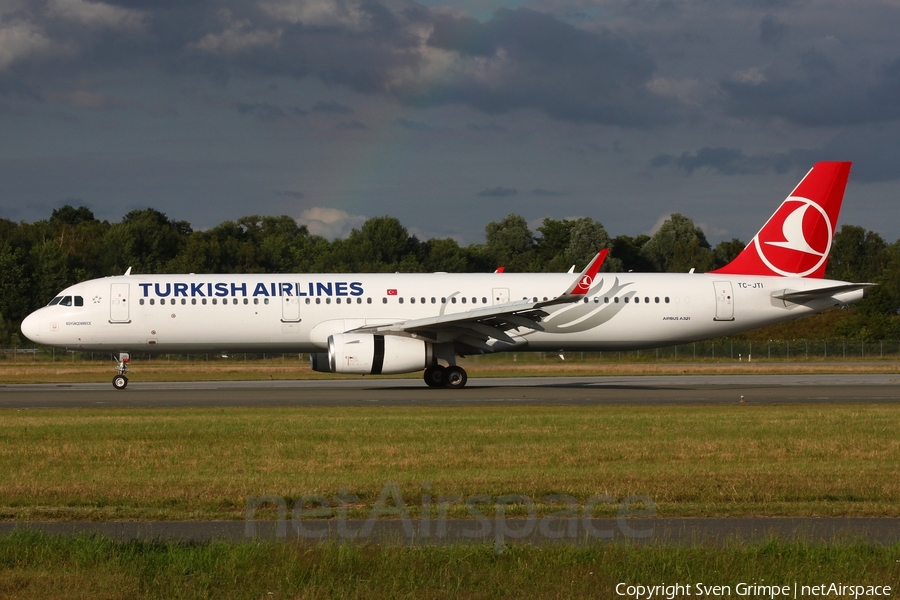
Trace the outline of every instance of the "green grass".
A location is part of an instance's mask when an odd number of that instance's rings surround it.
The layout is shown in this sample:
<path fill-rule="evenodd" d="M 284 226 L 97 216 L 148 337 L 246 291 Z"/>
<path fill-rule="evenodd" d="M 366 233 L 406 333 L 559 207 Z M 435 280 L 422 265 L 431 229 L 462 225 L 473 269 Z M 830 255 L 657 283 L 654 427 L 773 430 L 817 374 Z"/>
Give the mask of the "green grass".
<path fill-rule="evenodd" d="M 147 541 L 117 542 L 97 536 L 52 537 L 36 533 L 17 532 L 0 538 L 0 596 L 20 598 L 297 598 L 524 598 L 614 597 L 618 583 L 651 585 L 682 583 L 731 586 L 734 598 L 739 582 L 775 585 L 814 585 L 833 582 L 858 585 L 890 585 L 894 591 L 900 588 L 899 546 L 881 547 L 849 542 L 827 545 L 773 540 L 752 544 L 733 542 L 721 547 L 697 546 L 681 547 L 608 545 L 580 546 L 508 546 L 503 554 L 495 555 L 491 546 L 401 547 L 356 546 L 327 543 L 313 546 L 267 543 L 226 544 L 217 542 L 193 544 Z"/>
<path fill-rule="evenodd" d="M 658 516 L 900 516 L 900 407 L 892 405 L 733 405 L 707 406 L 543 406 L 161 409 L 93 409 L 4 411 L 0 427 L 0 516 L 5 520 L 243 519 L 247 496 L 279 495 L 290 504 L 306 493 L 332 497 L 343 489 L 359 497 L 349 516 L 366 516 L 386 482 L 397 482 L 412 515 L 417 514 L 424 482 L 430 482 L 432 495 L 523 494 L 537 501 L 541 515 L 560 508 L 539 502 L 549 494 L 569 494 L 582 503 L 592 496 L 607 493 L 620 501 L 631 495 L 647 495 L 656 503 Z M 601 503 L 597 516 L 614 516 L 615 506 Z M 449 515 L 467 516 L 464 505 L 453 504 Z"/>

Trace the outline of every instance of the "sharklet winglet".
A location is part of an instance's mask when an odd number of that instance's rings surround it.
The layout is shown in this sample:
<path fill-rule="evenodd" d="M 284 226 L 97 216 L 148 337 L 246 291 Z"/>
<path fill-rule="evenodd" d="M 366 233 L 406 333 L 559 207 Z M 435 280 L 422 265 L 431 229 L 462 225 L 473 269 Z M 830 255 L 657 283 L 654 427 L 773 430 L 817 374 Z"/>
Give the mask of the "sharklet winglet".
<path fill-rule="evenodd" d="M 602 249 L 577 277 L 572 285 L 560 296 L 550 300 L 536 304 L 533 308 L 541 308 L 545 306 L 575 302 L 581 300 L 588 293 L 593 282 L 608 254 L 608 249 Z"/>

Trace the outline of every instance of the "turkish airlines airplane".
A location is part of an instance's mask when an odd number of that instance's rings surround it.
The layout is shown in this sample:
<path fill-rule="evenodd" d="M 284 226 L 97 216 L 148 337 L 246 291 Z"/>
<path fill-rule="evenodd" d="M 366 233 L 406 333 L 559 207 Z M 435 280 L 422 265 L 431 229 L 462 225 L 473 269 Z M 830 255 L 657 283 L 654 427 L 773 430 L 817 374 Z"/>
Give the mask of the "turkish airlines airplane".
<path fill-rule="evenodd" d="M 128 384 L 129 353 L 272 352 L 310 352 L 313 370 L 345 374 L 393 374 L 422 371 L 428 387 L 463 388 L 468 375 L 455 361 L 458 356 L 509 351 L 607 351 L 652 348 L 724 336 L 824 311 L 860 300 L 871 285 L 822 279 L 850 169 L 850 162 L 822 162 L 815 165 L 734 261 L 710 273 L 598 273 L 608 250 L 602 250 L 580 274 L 493 273 L 489 274 L 368 274 L 138 275 L 130 274 L 81 282 L 62 291 L 46 306 L 30 314 L 20 326 L 25 336 L 37 344 L 81 351 L 109 351 L 119 356 L 113 385 L 120 390 Z"/>

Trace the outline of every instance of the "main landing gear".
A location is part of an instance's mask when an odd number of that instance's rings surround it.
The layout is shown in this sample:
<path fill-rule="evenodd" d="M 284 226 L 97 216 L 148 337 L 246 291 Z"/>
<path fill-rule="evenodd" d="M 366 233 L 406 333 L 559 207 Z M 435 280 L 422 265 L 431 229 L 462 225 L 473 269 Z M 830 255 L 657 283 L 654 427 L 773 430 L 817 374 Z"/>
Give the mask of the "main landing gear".
<path fill-rule="evenodd" d="M 128 373 L 128 365 L 130 361 L 130 357 L 128 353 L 119 353 L 118 362 L 116 369 L 118 374 L 112 380 L 113 387 L 120 390 L 126 388 L 128 381 L 126 374 Z"/>
<path fill-rule="evenodd" d="M 425 369 L 423 378 L 425 382 L 429 387 L 436 388 L 443 388 L 458 389 L 464 387 L 467 381 L 467 375 L 465 370 L 461 367 L 455 365 L 447 367 L 440 365 L 433 365 Z"/>

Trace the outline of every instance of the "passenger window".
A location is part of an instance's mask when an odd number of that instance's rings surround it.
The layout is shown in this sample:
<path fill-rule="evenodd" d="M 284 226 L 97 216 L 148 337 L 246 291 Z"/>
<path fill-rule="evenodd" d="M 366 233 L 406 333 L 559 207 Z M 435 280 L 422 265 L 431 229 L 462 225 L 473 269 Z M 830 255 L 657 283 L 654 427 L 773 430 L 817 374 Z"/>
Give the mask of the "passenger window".
<path fill-rule="evenodd" d="M 264 304 L 268 305 L 269 303 L 269 298 L 264 298 Z"/>
<path fill-rule="evenodd" d="M 441 299 L 441 303 L 444 304 L 448 303 L 447 302 L 446 297 L 442 297 Z"/>
<path fill-rule="evenodd" d="M 326 304 L 331 304 L 331 299 L 330 297 L 326 297 Z"/>
<path fill-rule="evenodd" d="M 191 304 L 194 305 L 198 304 L 197 303 L 196 298 L 192 298 L 191 300 Z"/>
<path fill-rule="evenodd" d="M 604 303 L 608 304 L 609 303 L 609 299 L 608 297 L 604 297 Z"/>
<path fill-rule="evenodd" d="M 383 297 L 383 304 L 387 304 L 388 302 L 388 301 L 387 297 Z"/>
<path fill-rule="evenodd" d="M 308 306 L 311 302 L 311 299 L 306 297 L 305 302 Z M 254 304 L 258 304 L 258 299 L 256 298 L 254 298 Z"/>
<path fill-rule="evenodd" d="M 619 303 L 619 297 L 614 297 L 614 303 Z"/>
<path fill-rule="evenodd" d="M 140 305 L 144 305 L 145 302 L 143 298 L 138 300 Z"/>
<path fill-rule="evenodd" d="M 425 297 L 421 298 L 421 303 L 424 304 L 426 303 L 426 299 L 424 298 Z"/>
<path fill-rule="evenodd" d="M 215 298 L 212 299 L 212 304 L 215 305 L 217 304 L 217 299 Z M 152 301 L 151 302 L 152 304 Z"/>
<path fill-rule="evenodd" d="M 399 304 L 403 304 L 404 303 L 404 299 L 401 297 L 398 298 Z"/>
<path fill-rule="evenodd" d="M 337 298 L 336 299 L 336 304 L 341 304 L 341 298 L 339 297 Z"/>
<path fill-rule="evenodd" d="M 207 300 L 208 299 L 204 298 L 202 300 L 201 299 L 202 305 L 206 305 L 207 304 Z"/>
<path fill-rule="evenodd" d="M 669 297 L 665 297 L 665 303 L 669 303 L 670 301 Z"/>
<path fill-rule="evenodd" d="M 246 298 L 243 299 L 243 304 L 246 305 L 250 304 L 249 303 L 249 300 Z"/>
<path fill-rule="evenodd" d="M 154 305 L 155 304 L 155 300 L 151 298 L 149 301 L 150 305 Z"/>
<path fill-rule="evenodd" d="M 415 297 L 412 297 L 410 300 L 411 303 L 414 304 L 416 303 L 416 301 Z"/>
<path fill-rule="evenodd" d="M 482 299 L 482 303 L 487 304 L 487 300 L 484 296 Z"/>
<path fill-rule="evenodd" d="M 644 300 L 645 303 L 649 303 L 650 302 L 649 297 L 645 297 Z"/>
<path fill-rule="evenodd" d="M 318 296 L 315 300 L 317 305 L 320 304 L 321 304 L 321 298 L 318 298 Z"/>
<path fill-rule="evenodd" d="M 457 299 L 454 295 L 454 297 L 451 297 L 451 302 L 452 304 L 456 304 L 457 303 Z"/>
<path fill-rule="evenodd" d="M 186 299 L 184 298 L 181 299 L 181 304 L 184 305 L 186 305 Z"/>
<path fill-rule="evenodd" d="M 627 296 L 624 297 L 624 302 L 627 303 L 629 303 L 630 298 Z"/>
<path fill-rule="evenodd" d="M 372 298 L 370 297 L 366 299 L 367 304 L 372 304 Z"/>
<path fill-rule="evenodd" d="M 466 297 L 463 297 L 462 296 L 461 301 L 464 305 L 467 301 L 467 298 Z"/>
<path fill-rule="evenodd" d="M 583 300 L 584 303 L 588 303 L 589 302 L 589 298 L 585 297 Z"/>
<path fill-rule="evenodd" d="M 73 304 L 77 307 L 81 307 L 84 305 L 83 298 L 84 297 L 79 296 L 75 296 L 74 299 L 75 304 Z"/>
<path fill-rule="evenodd" d="M 53 306 L 59 304 L 63 298 L 60 296 L 57 297 L 53 298 L 48 305 L 49 306 Z"/>
<path fill-rule="evenodd" d="M 655 303 L 659 303 L 660 302 L 660 298 L 659 297 L 655 297 Z"/>
<path fill-rule="evenodd" d="M 635 297 L 634 299 L 635 303 L 640 303 L 640 297 Z M 626 297 L 626 301 L 627 303 L 627 299 Z"/>
<path fill-rule="evenodd" d="M 436 304 L 436 298 L 434 297 L 431 298 L 431 303 L 434 304 Z"/>

